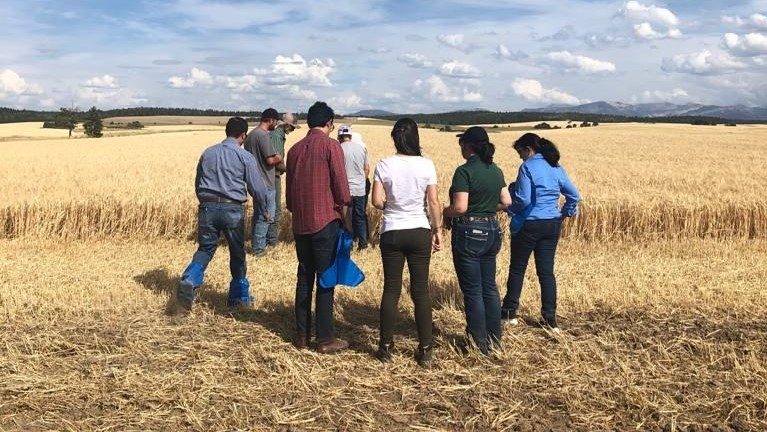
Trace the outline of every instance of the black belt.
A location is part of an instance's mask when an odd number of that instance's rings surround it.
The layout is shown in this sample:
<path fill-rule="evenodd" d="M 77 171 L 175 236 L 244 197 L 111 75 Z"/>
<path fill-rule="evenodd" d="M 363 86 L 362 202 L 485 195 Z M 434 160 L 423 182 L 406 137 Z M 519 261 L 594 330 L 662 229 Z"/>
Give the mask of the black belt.
<path fill-rule="evenodd" d="M 223 197 L 213 196 L 200 196 L 199 199 L 200 203 L 222 203 L 235 204 L 242 205 L 242 202 Z"/>
<path fill-rule="evenodd" d="M 479 222 L 496 222 L 496 215 L 490 215 L 488 216 L 462 216 L 454 218 L 454 222 L 462 223 Z"/>

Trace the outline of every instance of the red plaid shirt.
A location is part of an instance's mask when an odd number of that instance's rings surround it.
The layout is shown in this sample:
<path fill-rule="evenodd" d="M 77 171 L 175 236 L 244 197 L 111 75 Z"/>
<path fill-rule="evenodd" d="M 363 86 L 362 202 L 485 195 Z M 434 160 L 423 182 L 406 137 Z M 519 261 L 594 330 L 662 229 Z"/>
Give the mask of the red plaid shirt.
<path fill-rule="evenodd" d="M 289 150 L 287 158 L 286 187 L 286 206 L 292 214 L 292 227 L 295 234 L 314 234 L 334 220 L 342 220 L 342 207 L 350 205 L 351 197 L 345 167 L 343 151 L 338 141 L 327 136 L 320 129 L 311 129 L 304 138 L 297 143 Z"/>

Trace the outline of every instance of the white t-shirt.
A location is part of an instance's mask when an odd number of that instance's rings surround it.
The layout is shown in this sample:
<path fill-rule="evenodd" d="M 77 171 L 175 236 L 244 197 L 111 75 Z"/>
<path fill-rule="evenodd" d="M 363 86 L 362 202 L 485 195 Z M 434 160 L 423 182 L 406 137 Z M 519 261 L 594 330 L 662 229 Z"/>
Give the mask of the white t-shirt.
<path fill-rule="evenodd" d="M 386 204 L 383 214 L 383 220 L 382 233 L 387 231 L 420 228 L 431 229 L 427 210 L 426 193 L 427 186 L 437 184 L 437 177 L 434 163 L 429 159 L 418 156 L 393 155 L 379 161 L 376 166 L 374 176 L 374 181 L 381 182 L 384 188 L 386 197 Z"/>

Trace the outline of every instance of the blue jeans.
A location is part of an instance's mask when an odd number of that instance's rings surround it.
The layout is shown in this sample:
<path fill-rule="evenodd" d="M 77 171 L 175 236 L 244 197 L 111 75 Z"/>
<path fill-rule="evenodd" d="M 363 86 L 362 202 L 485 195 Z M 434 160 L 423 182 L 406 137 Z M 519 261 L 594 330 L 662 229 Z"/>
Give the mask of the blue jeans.
<path fill-rule="evenodd" d="M 268 222 L 266 221 L 264 216 L 260 210 L 256 207 L 252 220 L 252 243 L 253 253 L 256 254 L 262 253 L 266 248 L 267 240 L 267 235 L 270 225 L 274 225 L 274 219 Z M 275 213 L 275 190 L 267 190 L 267 210 L 270 216 L 273 217 Z"/>
<path fill-rule="evenodd" d="M 520 231 L 511 237 L 511 251 L 506 294 L 503 301 L 503 314 L 510 318 L 515 316 L 518 308 L 526 270 L 531 253 L 534 253 L 536 270 L 541 289 L 541 297 L 542 303 L 541 314 L 545 324 L 556 326 L 557 287 L 554 272 L 554 266 L 555 256 L 561 229 L 561 219 L 549 219 L 547 220 L 531 220 L 525 221 Z"/>
<path fill-rule="evenodd" d="M 198 211 L 198 240 L 199 246 L 193 257 L 193 261 L 198 263 L 205 269 L 215 254 L 218 243 L 218 233 L 222 232 L 228 243 L 230 255 L 230 271 L 233 280 L 238 280 L 246 277 L 245 242 L 245 213 L 242 205 L 226 203 L 200 203 Z"/>
<path fill-rule="evenodd" d="M 282 214 L 282 195 L 281 176 L 276 176 L 275 181 L 275 201 L 274 212 L 272 215 L 272 223 L 269 224 L 266 236 L 266 243 L 270 246 L 276 245 L 279 241 L 279 225 Z"/>
<path fill-rule="evenodd" d="M 311 328 L 312 294 L 315 289 L 315 281 L 319 280 L 318 275 L 325 271 L 334 262 L 340 226 L 340 221 L 334 220 L 317 233 L 301 235 L 295 235 L 295 248 L 298 261 L 295 303 L 295 313 L 297 334 L 311 339 Z M 333 315 L 334 301 L 334 288 L 325 289 L 316 285 L 316 330 L 318 343 L 331 341 L 334 337 Z"/>
<path fill-rule="evenodd" d="M 501 311 L 500 298 L 496 282 L 496 258 L 502 243 L 497 222 L 493 221 L 454 222 L 452 229 L 452 246 L 453 260 L 460 288 L 464 296 L 464 304 L 467 323 L 467 333 L 482 353 L 489 354 L 489 346 L 499 346 L 501 339 Z"/>
<path fill-rule="evenodd" d="M 352 219 L 353 237 L 358 239 L 358 244 L 359 248 L 366 248 L 368 245 L 368 230 L 367 211 L 368 197 L 366 196 L 352 196 L 351 210 L 352 214 Z"/>

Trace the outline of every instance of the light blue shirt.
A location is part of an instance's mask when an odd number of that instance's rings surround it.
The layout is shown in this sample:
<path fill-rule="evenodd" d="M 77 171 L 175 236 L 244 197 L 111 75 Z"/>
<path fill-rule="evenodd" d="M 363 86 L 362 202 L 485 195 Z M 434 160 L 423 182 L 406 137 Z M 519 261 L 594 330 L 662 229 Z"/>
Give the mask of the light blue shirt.
<path fill-rule="evenodd" d="M 244 203 L 247 199 L 246 189 L 254 199 L 254 206 L 266 212 L 267 188 L 260 174 L 256 159 L 252 154 L 240 147 L 236 139 L 232 138 L 227 138 L 221 143 L 210 147 L 204 151 L 198 162 L 195 183 L 195 190 L 198 198 L 206 196 L 221 197 Z"/>
<path fill-rule="evenodd" d="M 510 225 L 512 234 L 519 232 L 525 220 L 536 220 L 555 219 L 577 215 L 577 205 L 580 199 L 578 191 L 561 166 L 553 167 L 544 159 L 542 154 L 536 154 L 529 158 L 520 166 L 514 188 L 510 193 L 512 197 L 512 204 L 506 209 L 512 218 Z M 565 195 L 565 204 L 559 210 L 559 200 L 560 194 Z"/>

